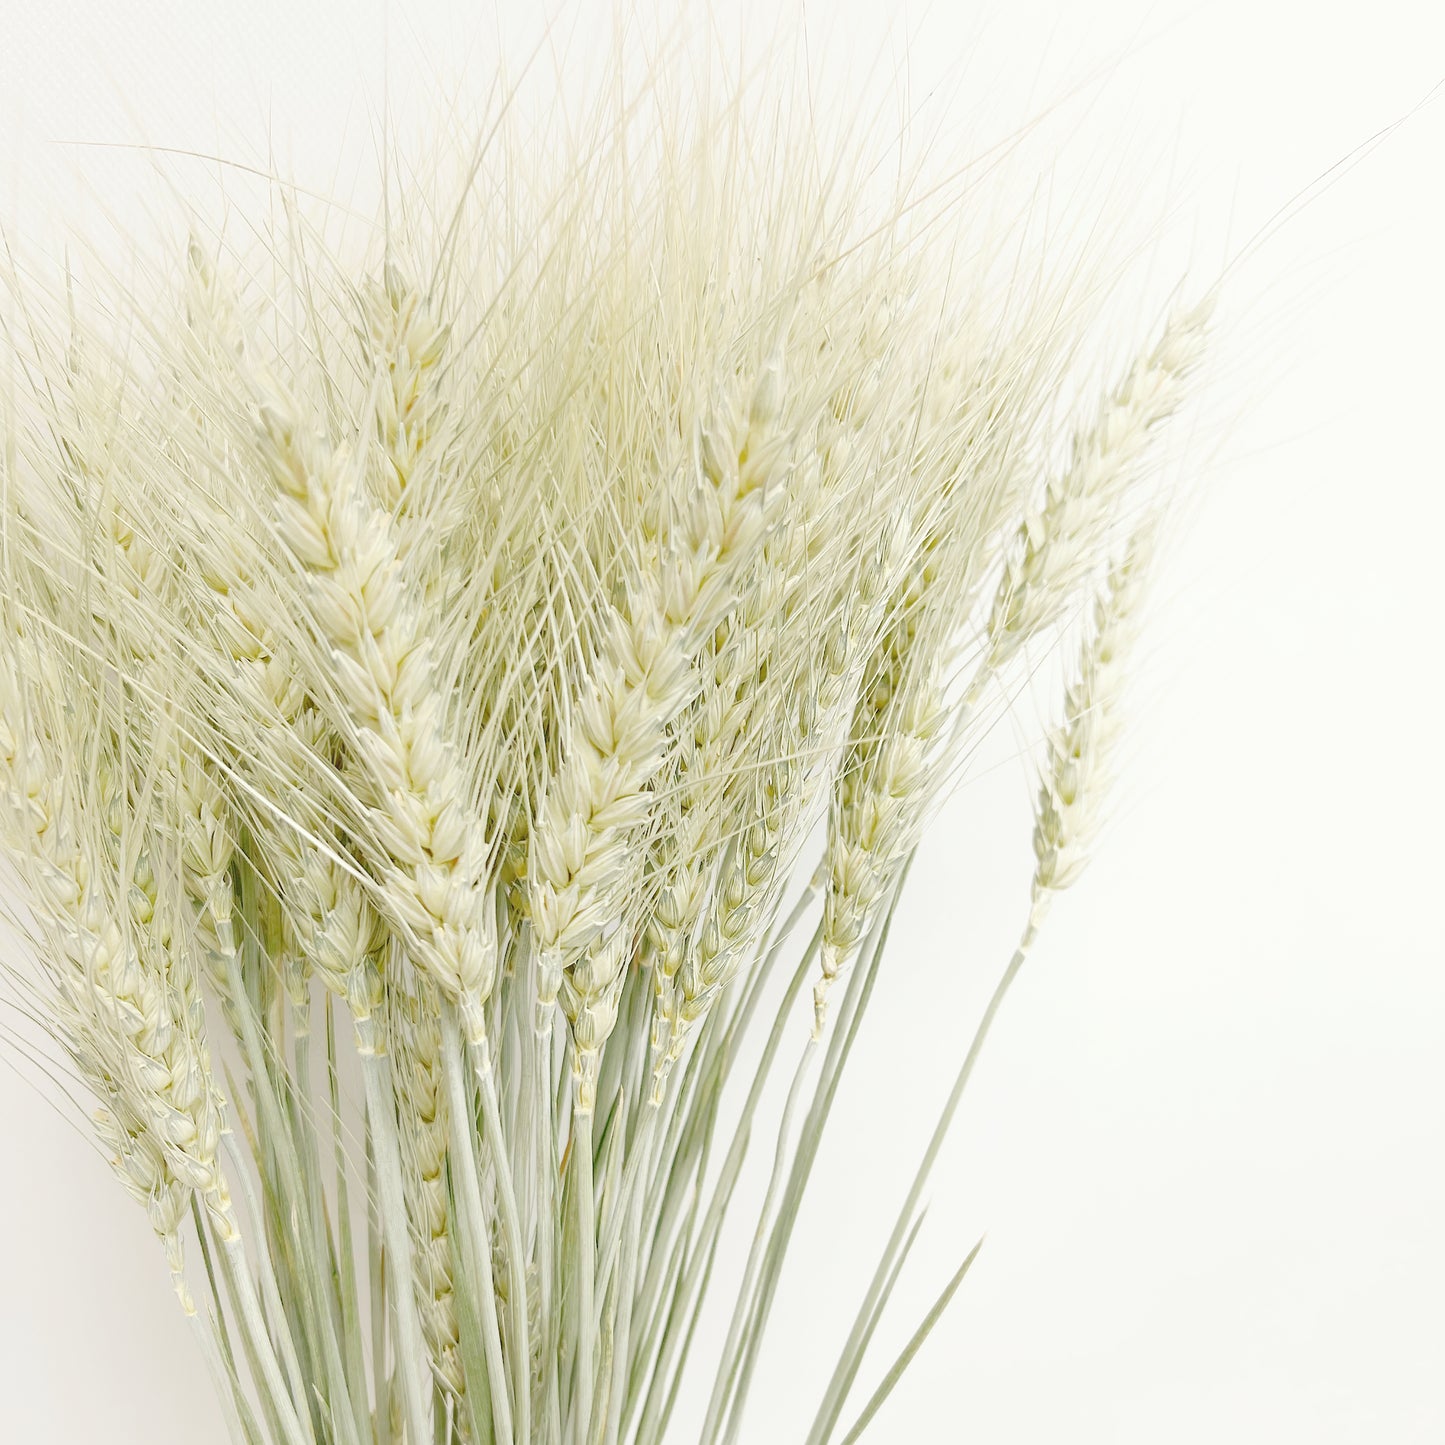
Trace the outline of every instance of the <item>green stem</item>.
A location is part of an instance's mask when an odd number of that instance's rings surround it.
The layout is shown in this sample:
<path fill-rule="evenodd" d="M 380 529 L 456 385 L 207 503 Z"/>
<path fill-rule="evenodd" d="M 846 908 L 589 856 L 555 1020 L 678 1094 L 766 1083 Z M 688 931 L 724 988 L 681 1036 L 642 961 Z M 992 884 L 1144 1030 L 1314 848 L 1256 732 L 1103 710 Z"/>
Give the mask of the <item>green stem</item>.
<path fill-rule="evenodd" d="M 509 1155 L 505 1139 L 490 1052 L 485 1038 L 472 1044 L 471 1055 L 481 1095 L 483 1120 L 491 1160 L 496 1173 L 500 1219 L 507 1257 L 509 1301 L 514 1360 L 513 1391 L 517 1417 L 516 1438 L 525 1445 L 531 1441 L 531 1370 L 525 1247 Z"/>
<path fill-rule="evenodd" d="M 595 1285 L 596 1259 L 595 1210 L 593 1171 L 593 1121 L 591 1111 L 573 1108 L 573 1143 L 570 1167 L 574 1172 L 578 1262 L 576 1284 L 576 1377 L 573 1404 L 572 1445 L 589 1445 L 594 1375 Z"/>
<path fill-rule="evenodd" d="M 290 1445 L 314 1445 L 309 1429 L 303 1428 L 301 1416 L 284 1380 L 274 1347 L 268 1335 L 241 1237 L 238 1232 L 222 1244 L 231 1266 L 231 1279 L 239 1314 L 282 1428 Z"/>
<path fill-rule="evenodd" d="M 468 1275 L 477 1282 L 478 1310 L 491 1393 L 493 1421 L 499 1445 L 510 1445 L 514 1438 L 509 1387 L 497 1313 L 490 1240 L 486 1226 L 480 1192 L 480 1179 L 473 1144 L 473 1115 L 465 1084 L 472 1072 L 467 1068 L 455 1008 L 447 1002 L 442 1009 L 443 1072 L 446 1082 L 450 1120 L 449 1148 L 455 1151 L 453 1182 L 462 1218 L 462 1240 L 465 1256 L 469 1261 Z"/>
<path fill-rule="evenodd" d="M 385 1252 L 381 1235 L 381 1206 L 372 1123 L 369 1108 L 365 1121 L 365 1142 L 368 1255 L 368 1276 L 370 1307 L 370 1337 L 374 1400 L 373 1427 L 377 1445 L 393 1445 L 390 1427 L 390 1376 L 387 1365 L 387 1327 L 389 1282 L 386 1269 Z"/>
<path fill-rule="evenodd" d="M 341 1103 L 331 994 L 326 993 L 324 1004 L 328 1094 L 337 1199 L 337 1226 L 338 1290 L 341 1319 L 341 1333 L 346 1353 L 346 1367 L 358 1435 L 370 1445 L 372 1433 L 367 1408 L 366 1374 L 356 1275 L 348 1183 L 348 1163 L 342 1135 Z"/>
<path fill-rule="evenodd" d="M 774 1227 L 751 1316 L 741 1367 L 733 1392 L 725 1442 L 732 1442 L 739 1432 L 745 1404 L 791 1237 L 821 1139 L 828 1123 L 835 1095 L 869 1002 L 903 880 L 905 868 L 886 911 L 872 939 L 865 964 L 859 963 L 848 981 L 842 1009 L 815 1089 L 813 1101 L 800 1133 L 786 1192 Z"/>
<path fill-rule="evenodd" d="M 685 1311 L 696 1293 L 696 1308 L 700 1310 L 724 1214 L 738 1180 L 751 1139 L 752 1123 L 787 1027 L 792 1008 L 805 983 L 821 939 L 821 927 L 816 930 L 794 972 L 777 1009 L 770 1032 L 718 1180 L 713 1189 L 697 1246 L 691 1251 L 671 1309 Z M 648 1394 L 638 1435 L 639 1442 L 660 1439 L 670 1409 L 666 1403 L 676 1390 L 664 1391 L 663 1384 L 679 1342 L 675 1333 L 669 1329 L 664 1336 L 659 1361 Z"/>
<path fill-rule="evenodd" d="M 879 1262 L 807 1439 L 807 1445 L 821 1445 L 830 1438 L 861 1360 L 870 1326 L 893 1261 L 908 1232 L 910 1221 L 1000 1007 L 1021 968 L 1036 934 L 1040 913 L 1036 908 L 1011 959 L 998 982 L 981 1019 L 927 1147 Z"/>
<path fill-rule="evenodd" d="M 298 1160 L 312 1243 L 308 1273 L 316 1306 L 315 1311 L 329 1382 L 327 1403 L 342 1445 L 361 1445 L 361 1434 L 340 1345 L 340 1307 L 336 1292 L 336 1263 L 325 1216 L 326 1202 L 320 1171 L 320 1158 L 311 1100 L 309 1034 L 298 1031 L 293 1041 L 296 1086 L 293 1097 Z"/>
<path fill-rule="evenodd" d="M 637 1255 L 639 1246 L 643 1193 L 641 1182 L 646 1173 L 646 1164 L 655 1136 L 657 1108 L 649 1103 L 643 1106 L 647 1111 L 633 1143 L 636 1166 L 631 1184 L 624 1186 L 627 1213 L 621 1263 L 615 1294 L 614 1354 L 604 1437 L 605 1445 L 617 1445 L 631 1370 L 631 1325 L 636 1292 Z"/>
<path fill-rule="evenodd" d="M 716 1438 L 724 1408 L 732 1390 L 739 1363 L 738 1351 L 753 1297 L 753 1290 L 768 1237 L 768 1229 L 789 1156 L 788 1146 L 792 1121 L 808 1070 L 817 1052 L 818 1039 L 809 1038 L 799 1059 L 778 1127 L 773 1163 L 726 1339 L 701 1437 L 706 1442 Z"/>
<path fill-rule="evenodd" d="M 879 1409 L 886 1400 L 949 1303 L 978 1254 L 983 1242 L 981 1238 L 964 1260 L 889 1370 L 842 1441 L 840 1445 L 855 1445 Z"/>
<path fill-rule="evenodd" d="M 399 1144 L 392 1102 L 389 1063 L 386 1054 L 362 1054 L 362 1068 L 376 1167 L 380 1219 L 394 1287 L 391 1292 L 397 1327 L 397 1370 L 401 1378 L 403 1403 L 409 1440 L 424 1442 L 430 1438 L 430 1392 L 422 1378 L 421 1365 L 425 1350 L 417 1309 L 409 1232 L 404 1202 Z"/>

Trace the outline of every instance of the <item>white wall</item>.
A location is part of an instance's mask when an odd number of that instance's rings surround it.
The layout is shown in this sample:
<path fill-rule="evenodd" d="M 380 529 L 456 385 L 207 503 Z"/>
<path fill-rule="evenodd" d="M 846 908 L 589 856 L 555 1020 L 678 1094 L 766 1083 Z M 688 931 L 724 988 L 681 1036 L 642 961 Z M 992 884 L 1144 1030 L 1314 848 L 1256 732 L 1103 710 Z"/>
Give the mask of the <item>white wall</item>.
<path fill-rule="evenodd" d="M 884 1348 L 901 1339 L 949 1264 L 987 1229 L 977 1268 L 876 1428 L 874 1439 L 1009 1442 L 1437 1442 L 1445 1438 L 1445 956 L 1440 923 L 1439 739 L 1445 284 L 1441 250 L 1444 109 L 1428 105 L 1280 230 L 1239 274 L 1217 412 L 1230 420 L 1153 632 L 1120 815 L 1091 874 L 1061 905 L 1001 1021 L 930 1195 L 934 1204 Z M 1116 60 L 1104 91 L 1079 116 L 1076 149 L 1095 158 L 1122 138 L 1177 157 L 1176 193 L 1204 272 L 1305 186 L 1418 102 L 1445 71 L 1445 18 L 1426 0 L 1348 6 L 1285 1 L 1034 3 L 968 10 L 939 3 L 915 19 L 914 88 L 962 79 L 959 103 L 985 129 Z M 58 142 L 136 141 L 257 158 L 267 126 L 286 167 L 325 186 L 345 136 L 363 164 L 389 43 L 396 104 L 421 105 L 416 77 L 464 58 L 485 78 L 499 33 L 526 36 L 521 7 L 353 2 L 55 0 L 0 12 L 0 213 L 11 233 L 47 239 L 60 212 L 83 219 L 100 195 L 128 217 L 156 197 L 143 155 Z M 1029 780 L 1008 729 L 931 833 L 846 1097 L 858 1123 L 819 1163 L 812 1229 L 784 1289 L 750 1439 L 798 1440 L 872 1242 L 876 1245 L 1024 909 Z M 219 1442 L 220 1422 L 143 1219 L 29 1083 L 0 1069 L 0 1441 Z M 813 34 L 864 55 L 891 7 L 860 3 L 808 6 Z"/>

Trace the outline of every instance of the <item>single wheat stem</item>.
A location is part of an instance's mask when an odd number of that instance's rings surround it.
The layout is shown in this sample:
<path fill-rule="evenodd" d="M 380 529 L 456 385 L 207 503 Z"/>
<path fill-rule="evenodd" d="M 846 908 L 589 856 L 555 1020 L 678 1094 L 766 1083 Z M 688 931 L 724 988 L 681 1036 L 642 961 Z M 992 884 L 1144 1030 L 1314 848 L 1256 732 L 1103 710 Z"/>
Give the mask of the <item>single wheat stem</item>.
<path fill-rule="evenodd" d="M 553 1032 L 550 1028 L 545 1036 L 534 1035 L 537 1044 L 529 1056 L 533 1073 L 532 1103 L 536 1125 L 536 1151 L 537 1207 L 534 1215 L 539 1302 L 542 1322 L 541 1356 L 545 1394 L 544 1419 L 551 1445 L 560 1445 L 564 1426 L 559 1361 L 563 1326 L 561 1302 L 559 1219 L 561 1198 L 555 1141 L 560 1133 L 549 1085 Z M 536 1009 L 539 971 L 527 968 L 526 1000 Z M 521 961 L 523 966 L 531 961 L 528 953 Z"/>
<path fill-rule="evenodd" d="M 425 1347 L 417 1311 L 410 1239 L 407 1225 L 391 1082 L 387 1056 L 383 1053 L 363 1054 L 361 1061 L 369 1126 L 376 1167 L 375 1179 L 381 1226 L 394 1285 L 388 1293 L 397 1328 L 397 1371 L 401 1378 L 403 1411 L 410 1440 L 427 1441 L 431 1431 L 431 1391 L 424 1386 L 421 1370 Z"/>
<path fill-rule="evenodd" d="M 500 1220 L 503 1234 L 508 1281 L 508 1300 L 511 1311 L 514 1353 L 512 1386 L 517 1417 L 517 1439 L 527 1442 L 531 1435 L 531 1384 L 530 1337 L 526 1262 L 528 1257 L 523 1240 L 521 1220 L 489 1049 L 485 1038 L 473 1044 L 469 1050 L 480 1093 L 489 1156 L 497 1175 Z"/>
<path fill-rule="evenodd" d="M 371 1432 L 368 1416 L 363 1332 L 356 1279 L 355 1253 L 352 1229 L 348 1163 L 341 1127 L 341 1099 L 331 998 L 328 994 L 323 1000 L 327 1067 L 329 1115 L 333 1138 L 332 1154 L 336 1188 L 338 1229 L 336 1253 L 339 1267 L 339 1300 L 343 1341 L 346 1353 L 346 1376 L 351 1386 L 358 1432 L 364 1439 Z"/>
<path fill-rule="evenodd" d="M 818 1445 L 829 1438 L 846 1398 L 847 1390 L 861 1360 L 861 1348 L 884 1290 L 889 1271 L 905 1241 L 926 1183 L 999 1009 L 1025 961 L 1041 920 L 1041 911 L 1035 910 L 985 1009 L 926 1148 L 867 1291 L 807 1440 L 807 1445 Z"/>
<path fill-rule="evenodd" d="M 260 1281 L 262 1306 L 270 1322 L 267 1337 L 278 1344 L 280 1358 L 289 1386 L 289 1398 L 295 1408 L 306 1437 L 314 1443 L 315 1435 L 310 1410 L 311 1393 L 306 1384 L 300 1361 L 282 1303 L 269 1250 L 259 1249 L 257 1272 Z M 233 1135 L 227 1133 L 222 1142 L 239 1182 L 253 1236 L 259 1241 L 265 1239 L 262 1215 L 245 1163 Z"/>
<path fill-rule="evenodd" d="M 288 1389 L 269 1337 L 250 1272 L 250 1266 L 241 1239 L 238 1235 L 221 1243 L 229 1256 L 239 1312 L 253 1351 L 259 1362 L 272 1406 L 278 1413 L 286 1438 L 293 1445 L 314 1445 L 309 1425 L 309 1413 L 299 1412 Z"/>
<path fill-rule="evenodd" d="M 215 1356 L 225 1378 L 226 1385 L 221 1402 L 229 1423 L 233 1422 L 233 1438 L 251 1445 L 257 1434 L 254 1415 L 243 1393 L 222 1291 L 223 1285 L 218 1280 L 216 1255 L 211 1246 L 211 1232 L 199 1203 L 193 1194 L 190 1203 L 190 1213 L 211 1298 L 211 1308 L 204 1322 L 198 1314 L 191 1317 L 195 1327 L 205 1338 L 206 1346 Z"/>
<path fill-rule="evenodd" d="M 298 1025 L 293 1036 L 293 1064 L 296 1086 L 293 1092 L 292 1129 L 296 1139 L 301 1178 L 301 1199 L 309 1227 L 309 1254 L 315 1266 L 308 1271 L 308 1283 L 315 1295 L 321 1330 L 321 1346 L 329 1379 L 327 1397 L 339 1437 L 349 1445 L 362 1445 L 363 1425 L 357 1391 L 358 1377 L 348 1375 L 342 1352 L 344 1335 L 341 1304 L 334 1283 L 337 1273 L 337 1262 L 329 1233 L 325 1189 L 321 1176 L 319 1140 L 313 1115 L 309 1030 Z"/>
<path fill-rule="evenodd" d="M 193 1333 L 207 1366 L 233 1445 L 249 1445 L 254 1436 L 243 1423 L 236 1401 L 237 1384 L 234 1369 L 223 1356 L 217 1340 L 213 1321 L 193 1313 L 190 1318 Z"/>
<path fill-rule="evenodd" d="M 620 1186 L 608 1193 L 607 1204 L 599 1235 L 600 1244 L 598 1279 L 604 1286 L 612 1279 L 623 1244 L 632 1201 L 642 1193 L 660 1110 L 648 1100 L 642 1107 L 641 1125 L 611 1158 L 625 1158 Z M 634 1045 L 645 1040 L 646 1031 L 640 1029 L 630 1034 Z M 617 1109 L 627 1109 L 628 1093 L 619 1091 Z"/>
<path fill-rule="evenodd" d="M 965 1258 L 879 1385 L 842 1441 L 840 1445 L 856 1445 L 931 1330 L 946 1308 L 979 1253 L 984 1241 L 981 1237 Z"/>
<path fill-rule="evenodd" d="M 259 1412 L 265 1419 L 266 1436 L 244 1389 L 238 1388 L 236 1392 L 238 1406 L 248 1424 L 248 1434 L 257 1439 L 286 1440 L 286 1431 L 279 1412 L 280 1402 L 272 1400 L 268 1392 L 258 1387 L 265 1377 L 256 1348 L 239 1303 L 240 1284 L 236 1278 L 237 1271 L 232 1253 L 216 1238 L 213 1222 L 201 1210 L 194 1213 L 205 1259 L 214 1262 L 237 1325 L 236 1336 L 245 1359 L 250 1380 L 257 1384 L 257 1403 Z M 221 1297 L 218 1291 L 216 1298 L 219 1309 Z"/>
<path fill-rule="evenodd" d="M 636 1275 L 643 1197 L 638 1181 L 634 1180 L 631 1189 L 624 1188 L 628 1211 L 617 1294 L 618 1301 L 613 1365 L 603 1445 L 617 1445 L 630 1378 L 632 1357 L 630 1347 L 633 1312 L 637 1289 Z M 636 1144 L 639 1178 L 644 1176 L 655 1133 L 656 1110 L 648 1106 L 646 1121 Z"/>
<path fill-rule="evenodd" d="M 595 1309 L 596 1247 L 593 1165 L 592 1114 L 590 1109 L 578 1108 L 573 1115 L 571 1164 L 574 1198 L 577 1253 L 575 1277 L 576 1296 L 574 1308 L 575 1362 L 575 1386 L 572 1404 L 571 1445 L 591 1445 L 591 1424 L 595 1359 Z"/>
<path fill-rule="evenodd" d="M 703 1441 L 712 1441 L 717 1438 L 724 1410 L 731 1399 L 737 1383 L 743 1334 L 753 1302 L 753 1293 L 760 1269 L 779 1192 L 791 1161 L 789 1147 L 792 1122 L 806 1078 L 817 1053 L 818 1038 L 809 1037 L 798 1061 L 778 1127 L 772 1167 L 736 1300 L 702 1431 Z"/>
<path fill-rule="evenodd" d="M 799 1134 L 799 1145 L 791 1166 L 786 1192 L 771 1232 L 761 1283 L 754 1297 L 745 1346 L 730 1409 L 725 1443 L 736 1438 L 780 1275 L 781 1265 L 835 1095 L 871 996 L 908 866 L 906 862 L 893 894 L 866 947 L 863 963 L 848 981 L 836 1030 L 828 1045 L 810 1107 Z"/>
<path fill-rule="evenodd" d="M 480 1190 L 480 1177 L 472 1144 L 473 1114 L 467 1094 L 467 1083 L 473 1076 L 463 1049 L 458 1017 L 454 1009 L 446 1008 L 442 1016 L 443 1069 L 451 1119 L 451 1138 L 457 1155 L 454 1182 L 461 1209 L 470 1271 L 477 1279 L 488 1378 L 490 1382 L 493 1421 L 499 1443 L 510 1445 L 514 1437 L 511 1397 L 497 1312 L 492 1262 L 492 1248 L 485 1221 Z"/>

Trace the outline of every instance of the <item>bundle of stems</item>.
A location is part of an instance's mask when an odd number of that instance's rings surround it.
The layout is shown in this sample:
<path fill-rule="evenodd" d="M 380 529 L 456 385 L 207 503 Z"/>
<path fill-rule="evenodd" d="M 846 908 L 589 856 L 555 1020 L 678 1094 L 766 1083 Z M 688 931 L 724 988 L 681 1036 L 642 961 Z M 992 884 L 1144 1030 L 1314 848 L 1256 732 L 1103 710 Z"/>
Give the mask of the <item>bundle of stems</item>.
<path fill-rule="evenodd" d="M 1125 654 L 1160 516 L 1152 447 L 1201 355 L 1209 304 L 1175 304 L 1113 378 L 1089 359 L 1102 269 L 1034 254 L 1028 219 L 971 225 L 968 182 L 929 189 L 903 173 L 879 205 L 862 149 L 748 87 L 686 105 L 655 84 L 606 103 L 555 147 L 498 112 L 453 185 L 405 170 L 366 245 L 336 245 L 285 186 L 241 242 L 195 229 L 146 286 L 73 285 L 52 302 L 11 275 L 0 506 L 0 814 L 31 951 L 11 990 L 56 1041 L 119 1181 L 147 1211 L 237 1440 L 245 1445 L 587 1445 L 668 1440 L 681 1390 L 701 1392 L 704 1445 L 775 1436 L 742 1423 L 775 1296 L 835 1094 L 875 987 L 907 987 L 884 958 L 889 924 L 923 827 L 980 735 L 1060 637 L 1080 647 L 1042 761 L 1025 929 L 878 1260 L 807 1442 L 858 1439 L 970 1266 L 972 1251 L 869 1400 L 854 1389 L 885 1304 L 915 1238 L 924 1186 L 988 1026 L 1054 895 L 1077 877 L 1100 817 Z M 755 1132 L 776 1136 L 740 1275 L 713 1273 Z M 696 1354 L 709 1301 L 722 1348 Z"/>

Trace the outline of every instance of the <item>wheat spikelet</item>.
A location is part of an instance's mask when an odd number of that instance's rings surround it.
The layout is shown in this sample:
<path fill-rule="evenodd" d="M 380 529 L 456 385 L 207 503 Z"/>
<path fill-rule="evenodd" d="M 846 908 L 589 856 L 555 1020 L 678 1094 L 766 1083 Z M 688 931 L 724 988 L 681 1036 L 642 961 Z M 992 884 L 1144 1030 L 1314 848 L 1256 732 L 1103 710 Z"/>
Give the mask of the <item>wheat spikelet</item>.
<path fill-rule="evenodd" d="M 696 650 L 733 606 L 734 589 L 762 539 L 782 382 L 780 361 L 765 366 L 748 409 L 747 427 L 736 440 L 725 414 L 700 425 L 693 457 L 682 462 L 673 481 L 658 491 L 644 525 L 642 572 L 630 585 L 590 676 L 576 699 L 576 712 L 561 763 L 546 788 L 529 848 L 530 914 L 540 950 L 543 1005 L 559 992 L 577 1044 L 580 1107 L 591 1108 L 598 1052 L 614 1025 L 623 964 L 631 954 L 632 937 L 623 925 L 601 934 L 615 918 L 630 880 L 623 850 L 652 803 L 648 787 L 668 751 L 668 728 L 697 691 Z"/>
<path fill-rule="evenodd" d="M 210 1068 L 192 972 L 169 964 L 167 920 L 158 905 L 156 873 L 144 845 L 137 851 L 134 823 L 116 763 L 102 754 L 96 810 L 92 813 L 50 780 L 68 775 L 58 756 L 44 747 L 45 727 L 20 681 L 19 662 L 31 676 L 48 664 L 32 643 L 11 631 L 0 673 L 0 752 L 6 768 L 7 839 L 29 874 L 43 933 L 53 941 L 52 979 L 66 1045 L 104 1106 L 99 1118 L 117 1170 L 133 1196 L 144 1202 L 165 1249 L 184 1304 L 190 1305 L 182 1271 L 179 1223 L 192 1191 L 199 1192 L 223 1240 L 236 1238 L 237 1229 L 217 1155 L 225 1108 Z"/>
<path fill-rule="evenodd" d="M 263 453 L 279 486 L 278 526 L 310 581 L 308 598 L 327 645 L 323 664 L 350 716 L 352 744 L 370 785 L 368 818 L 386 852 L 377 895 L 385 913 L 404 930 L 417 961 L 461 1008 L 472 1041 L 486 1038 L 484 1006 L 496 965 L 492 918 L 478 884 L 487 861 L 487 843 L 469 805 L 441 729 L 441 701 L 434 689 L 429 649 L 399 573 L 397 547 L 388 518 L 364 497 L 360 462 L 347 447 L 330 447 L 319 436 L 310 436 L 286 400 L 276 397 L 262 406 Z"/>
<path fill-rule="evenodd" d="M 459 1331 L 453 1285 L 456 1266 L 446 1168 L 448 1154 L 445 1091 L 441 1076 L 440 1000 L 426 978 L 417 978 L 415 992 L 392 991 L 388 1016 L 392 1052 L 403 1080 L 397 1091 L 403 1157 L 407 1164 L 407 1204 L 420 1258 L 417 1281 L 422 1320 L 434 1368 L 445 1389 L 459 1397 L 465 1393 L 465 1377 L 459 1360 Z"/>
<path fill-rule="evenodd" d="M 741 946 L 745 928 L 728 855 L 738 854 L 742 872 L 757 871 L 757 859 L 772 846 L 748 820 L 748 804 L 759 781 L 750 770 L 731 765 L 747 749 L 746 737 L 769 669 L 778 666 L 763 635 L 775 608 L 784 605 L 785 574 L 777 564 L 780 540 L 769 532 L 740 583 L 736 605 L 723 617 L 695 658 L 697 693 L 677 728 L 681 734 L 664 791 L 673 814 L 664 844 L 652 917 L 654 1097 L 659 1097 L 667 1072 L 722 981 L 727 962 Z M 713 475 L 735 470 L 745 491 L 763 490 L 765 513 L 781 514 L 785 495 L 790 508 L 805 509 L 808 472 L 783 453 L 774 435 L 786 379 L 781 354 L 775 354 L 764 366 L 742 426 L 716 423 L 703 434 Z"/>
<path fill-rule="evenodd" d="M 1123 381 L 1106 400 L 1094 424 L 1074 438 L 1070 467 L 1050 482 L 1041 505 L 1024 519 L 997 590 L 988 624 L 988 646 L 983 671 L 991 673 L 1008 661 L 1027 638 L 1045 633 L 1096 568 L 1098 551 L 1115 523 L 1124 496 L 1154 433 L 1177 409 L 1185 397 L 1185 383 L 1202 358 L 1214 298 L 1211 293 L 1191 307 L 1178 307 L 1171 315 L 1154 347 L 1140 356 Z"/>
<path fill-rule="evenodd" d="M 1131 534 L 1094 602 L 1091 633 L 1081 649 L 1077 673 L 1068 690 L 1063 721 L 1050 735 L 1048 764 L 1041 779 L 1033 838 L 1036 866 L 1033 888 L 1037 906 L 1046 895 L 1069 887 L 1083 871 L 1101 821 L 1100 801 L 1106 796 L 1114 761 L 1127 654 L 1139 621 L 1139 611 L 1156 542 L 1158 519 L 1152 516 Z"/>
<path fill-rule="evenodd" d="M 379 370 L 383 384 L 376 390 L 376 429 L 381 455 L 379 499 L 389 512 L 404 516 L 417 510 L 417 488 L 413 483 L 441 415 L 435 395 L 436 371 L 448 341 L 448 328 L 438 324 L 420 293 L 406 282 L 396 265 L 387 265 L 382 285 L 371 284 L 368 295 L 369 343 L 374 366 Z"/>
<path fill-rule="evenodd" d="M 1055 369 L 1051 340 L 974 356 L 974 337 L 965 330 L 963 347 L 930 352 L 923 374 L 914 384 L 918 423 L 902 450 L 902 461 L 918 478 L 906 531 L 897 538 L 904 560 L 885 613 L 891 619 L 870 656 L 831 802 L 819 978 L 814 989 L 815 1030 L 822 1033 L 831 987 L 857 953 L 918 838 L 950 752 L 976 699 L 975 691 L 958 704 L 950 697 L 950 644 L 965 628 L 992 558 L 1000 551 L 1018 505 L 1040 416 L 1039 379 Z M 1031 335 L 1031 312 L 1015 323 L 1023 338 Z"/>

